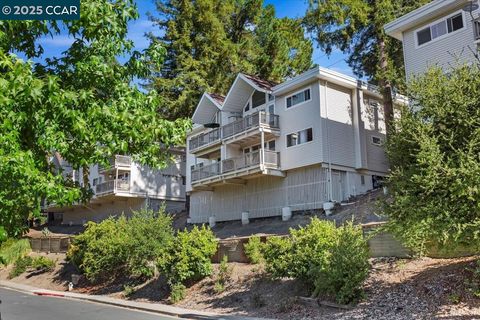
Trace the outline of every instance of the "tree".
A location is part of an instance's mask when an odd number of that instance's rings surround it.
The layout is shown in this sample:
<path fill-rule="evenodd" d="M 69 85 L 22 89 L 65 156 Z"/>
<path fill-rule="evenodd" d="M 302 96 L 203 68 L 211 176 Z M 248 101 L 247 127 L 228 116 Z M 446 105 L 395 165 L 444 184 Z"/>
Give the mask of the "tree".
<path fill-rule="evenodd" d="M 303 27 L 298 19 L 276 18 L 273 6 L 263 6 L 263 0 L 158 0 L 157 5 L 158 17 L 152 17 L 153 22 L 158 25 L 163 35 L 159 37 L 150 35 L 152 44 L 160 43 L 166 47 L 167 53 L 165 62 L 150 80 L 148 86 L 158 91 L 167 101 L 163 111 L 171 120 L 180 117 L 190 117 L 201 95 L 205 90 L 225 95 L 238 72 L 254 74 L 271 81 L 281 81 L 304 71 L 311 67 L 312 44 L 305 38 Z"/>
<path fill-rule="evenodd" d="M 405 76 L 401 42 L 386 35 L 384 31 L 384 25 L 398 17 L 407 13 L 431 1 L 428 0 L 311 0 L 304 19 L 304 23 L 308 31 L 312 33 L 320 47 L 330 54 L 335 47 L 348 56 L 347 62 L 357 76 L 362 77 L 366 76 L 373 82 L 379 84 L 383 91 L 386 123 L 388 132 L 393 118 L 392 88 L 395 87 L 401 90 L 405 88 L 404 80 Z"/>
<path fill-rule="evenodd" d="M 424 75 L 409 84 L 409 97 L 416 104 L 405 109 L 400 119 L 396 120 L 396 129 L 387 143 L 387 153 L 391 164 L 392 170 L 387 183 L 390 196 L 385 205 L 385 211 L 389 217 L 392 230 L 396 232 L 408 245 L 422 252 L 430 245 L 450 248 L 454 248 L 458 245 L 476 245 L 480 248 L 480 157 L 480 67 L 464 65 L 450 71 L 446 75 L 440 68 L 433 68 Z"/>
<path fill-rule="evenodd" d="M 183 144 L 188 121 L 183 120 L 169 121 L 160 117 L 158 110 L 163 102 L 155 92 L 144 93 L 130 83 L 136 77 L 147 77 L 151 66 L 162 62 L 166 51 L 158 44 L 143 52 L 132 51 L 133 43 L 126 38 L 128 22 L 138 17 L 134 1 L 82 0 L 82 12 L 80 20 L 60 22 L 36 21 L 0 21 L 0 151 L 0 225 L 4 226 L 10 236 L 20 235 L 25 229 L 25 220 L 30 216 L 39 212 L 42 199 L 62 205 L 85 200 L 89 197 L 88 166 L 97 163 L 105 163 L 115 154 L 129 154 L 139 162 L 157 167 L 165 165 L 170 156 L 167 150 L 170 146 Z M 64 29 L 75 41 L 62 55 L 34 65 L 15 56 L 12 52 L 20 52 L 30 58 L 41 56 L 43 51 L 37 40 L 42 36 L 58 36 Z M 53 152 L 57 152 L 76 169 L 85 168 L 84 188 L 55 174 L 49 160 Z M 122 64 L 116 58 L 121 55 L 129 57 L 128 61 Z"/>

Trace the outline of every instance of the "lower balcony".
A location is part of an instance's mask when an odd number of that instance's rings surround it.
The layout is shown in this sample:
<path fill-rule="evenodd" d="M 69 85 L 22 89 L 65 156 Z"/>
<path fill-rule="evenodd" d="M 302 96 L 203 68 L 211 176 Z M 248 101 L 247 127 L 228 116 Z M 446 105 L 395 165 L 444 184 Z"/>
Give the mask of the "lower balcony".
<path fill-rule="evenodd" d="M 118 179 L 120 180 L 112 180 L 101 183 L 97 185 L 96 184 L 96 188 L 95 192 L 96 196 L 102 196 L 110 194 L 114 194 L 118 192 L 124 193 L 128 193 L 130 190 L 130 181 L 128 180 L 122 180 Z"/>
<path fill-rule="evenodd" d="M 191 172 L 191 181 L 192 187 L 205 186 L 209 186 L 221 183 L 237 182 L 243 179 L 248 179 L 264 175 L 271 175 L 283 177 L 286 175 L 280 170 L 280 157 L 279 152 L 265 150 L 262 157 L 261 149 L 239 157 L 227 159 L 222 161 L 207 165 L 193 168 Z"/>

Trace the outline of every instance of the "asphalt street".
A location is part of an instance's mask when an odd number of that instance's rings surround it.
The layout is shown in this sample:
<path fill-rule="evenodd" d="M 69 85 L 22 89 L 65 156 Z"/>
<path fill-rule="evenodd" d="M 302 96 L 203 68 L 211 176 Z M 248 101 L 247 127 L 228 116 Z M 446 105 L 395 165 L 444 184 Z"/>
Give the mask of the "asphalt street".
<path fill-rule="evenodd" d="M 170 320 L 178 318 L 164 316 L 138 311 L 100 304 L 77 300 L 61 298 L 38 296 L 0 288 L 0 320 Z"/>

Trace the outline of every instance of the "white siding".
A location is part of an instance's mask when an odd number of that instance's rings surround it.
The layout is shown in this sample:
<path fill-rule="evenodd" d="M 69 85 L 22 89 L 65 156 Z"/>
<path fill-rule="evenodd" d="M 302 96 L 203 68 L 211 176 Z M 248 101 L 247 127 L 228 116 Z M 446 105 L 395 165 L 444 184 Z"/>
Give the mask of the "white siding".
<path fill-rule="evenodd" d="M 450 65 L 454 66 L 458 63 L 466 63 L 476 61 L 471 51 L 476 51 L 477 47 L 474 43 L 474 33 L 470 13 L 463 12 L 465 25 L 464 29 L 448 34 L 441 38 L 436 39 L 419 47 L 416 46 L 416 31 L 432 22 L 441 18 L 441 16 L 433 17 L 430 21 L 406 31 L 403 34 L 403 46 L 405 61 L 405 67 L 407 79 L 411 79 L 412 75 L 420 74 L 427 70 L 429 66 L 438 65 L 444 68 L 449 68 Z M 463 4 L 443 16 L 447 16 L 459 10 L 465 4 Z M 472 13 L 474 16 L 478 16 L 478 10 Z"/>

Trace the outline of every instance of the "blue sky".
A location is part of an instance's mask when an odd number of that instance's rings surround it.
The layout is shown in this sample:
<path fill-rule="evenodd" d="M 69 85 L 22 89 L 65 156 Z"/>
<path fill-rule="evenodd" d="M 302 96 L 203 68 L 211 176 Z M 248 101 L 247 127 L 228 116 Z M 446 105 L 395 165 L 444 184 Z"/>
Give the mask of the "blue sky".
<path fill-rule="evenodd" d="M 129 25 L 129 38 L 134 41 L 136 49 L 140 50 L 145 49 L 148 45 L 148 40 L 143 36 L 147 32 L 153 32 L 157 31 L 148 19 L 147 12 L 155 13 L 155 7 L 154 0 L 138 0 L 137 2 L 140 18 Z M 313 61 L 321 66 L 330 68 L 352 76 L 351 68 L 346 64 L 344 55 L 340 52 L 334 52 L 328 57 L 314 43 Z M 305 13 L 307 6 L 307 0 L 265 0 L 265 4 L 273 4 L 276 9 L 277 16 L 282 17 L 300 17 Z M 40 44 L 44 47 L 45 52 L 41 59 L 53 56 L 59 56 L 73 41 L 66 35 L 58 35 L 53 38 L 47 37 L 40 40 Z"/>

